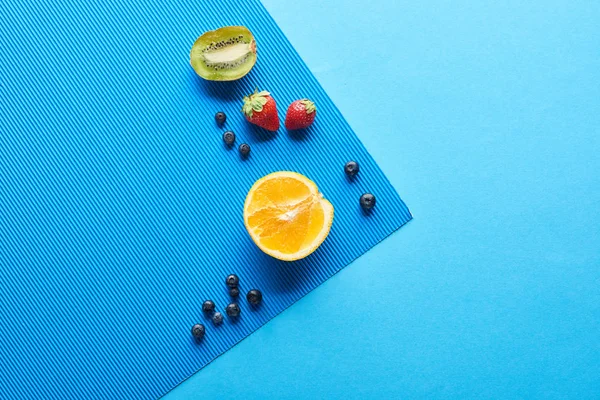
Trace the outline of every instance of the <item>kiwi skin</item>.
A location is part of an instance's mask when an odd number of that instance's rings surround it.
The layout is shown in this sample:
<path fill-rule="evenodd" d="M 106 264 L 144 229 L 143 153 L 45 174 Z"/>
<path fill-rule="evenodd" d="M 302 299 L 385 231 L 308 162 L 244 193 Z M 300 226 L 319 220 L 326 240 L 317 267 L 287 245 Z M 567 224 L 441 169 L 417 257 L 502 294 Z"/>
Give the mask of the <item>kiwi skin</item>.
<path fill-rule="evenodd" d="M 241 26 L 226 26 L 203 34 L 194 42 L 190 54 L 190 64 L 198 75 L 205 79 L 215 81 L 230 81 L 239 79 L 246 75 L 253 67 L 256 62 L 256 42 L 253 35 L 248 28 Z M 237 53 L 232 56 L 238 56 L 235 60 L 211 61 L 207 60 L 207 53 L 214 56 L 219 50 L 223 50 L 230 46 L 237 46 Z"/>

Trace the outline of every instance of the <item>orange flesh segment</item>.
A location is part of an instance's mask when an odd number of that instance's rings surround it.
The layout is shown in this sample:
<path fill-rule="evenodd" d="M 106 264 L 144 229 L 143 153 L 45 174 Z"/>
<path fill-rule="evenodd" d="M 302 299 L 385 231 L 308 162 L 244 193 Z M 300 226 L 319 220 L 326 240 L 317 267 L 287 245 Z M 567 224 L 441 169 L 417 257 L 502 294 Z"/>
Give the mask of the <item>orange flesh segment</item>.
<path fill-rule="evenodd" d="M 300 174 L 281 172 L 272 174 L 258 181 L 250 191 L 246 200 L 244 215 L 247 228 L 253 239 L 262 250 L 277 258 L 291 260 L 304 257 L 309 254 L 320 245 L 327 235 L 333 218 L 333 208 L 330 203 L 323 199 L 314 183 Z"/>

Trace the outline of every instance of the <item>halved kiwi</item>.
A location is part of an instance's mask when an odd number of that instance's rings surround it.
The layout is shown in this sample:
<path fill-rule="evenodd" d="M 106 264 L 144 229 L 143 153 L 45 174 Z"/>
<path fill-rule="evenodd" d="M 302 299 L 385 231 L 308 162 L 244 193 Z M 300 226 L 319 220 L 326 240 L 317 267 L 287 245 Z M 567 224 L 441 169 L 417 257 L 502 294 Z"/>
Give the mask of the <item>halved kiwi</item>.
<path fill-rule="evenodd" d="M 245 26 L 227 26 L 203 34 L 194 42 L 190 55 L 190 62 L 196 73 L 204 79 L 216 81 L 228 81 L 240 79 L 250 71 L 256 62 L 256 43 L 252 34 Z"/>

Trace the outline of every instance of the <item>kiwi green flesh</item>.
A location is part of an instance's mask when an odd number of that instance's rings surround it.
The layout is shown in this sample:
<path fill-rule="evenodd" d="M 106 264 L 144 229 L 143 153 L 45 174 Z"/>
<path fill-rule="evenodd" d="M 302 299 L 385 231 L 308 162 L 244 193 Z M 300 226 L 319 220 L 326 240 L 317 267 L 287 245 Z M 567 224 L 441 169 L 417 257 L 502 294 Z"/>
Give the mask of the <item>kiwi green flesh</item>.
<path fill-rule="evenodd" d="M 230 26 L 207 32 L 197 39 L 192 48 L 190 56 L 190 63 L 198 75 L 207 80 L 222 81 L 227 81 L 239 79 L 247 74 L 253 67 L 256 61 L 256 45 L 252 34 L 247 28 L 243 27 Z"/>

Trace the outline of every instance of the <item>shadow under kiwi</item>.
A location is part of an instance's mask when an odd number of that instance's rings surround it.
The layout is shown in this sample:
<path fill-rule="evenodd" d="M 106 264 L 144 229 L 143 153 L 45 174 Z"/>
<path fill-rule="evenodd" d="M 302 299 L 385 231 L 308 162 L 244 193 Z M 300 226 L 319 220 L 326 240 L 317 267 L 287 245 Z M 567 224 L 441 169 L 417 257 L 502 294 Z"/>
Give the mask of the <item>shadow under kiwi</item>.
<path fill-rule="evenodd" d="M 235 100 L 239 97 L 236 93 L 238 84 L 234 81 L 212 81 L 206 80 L 197 75 L 192 69 L 190 72 L 190 78 L 193 87 L 198 94 L 207 95 L 213 98 L 223 101 L 231 101 Z"/>

